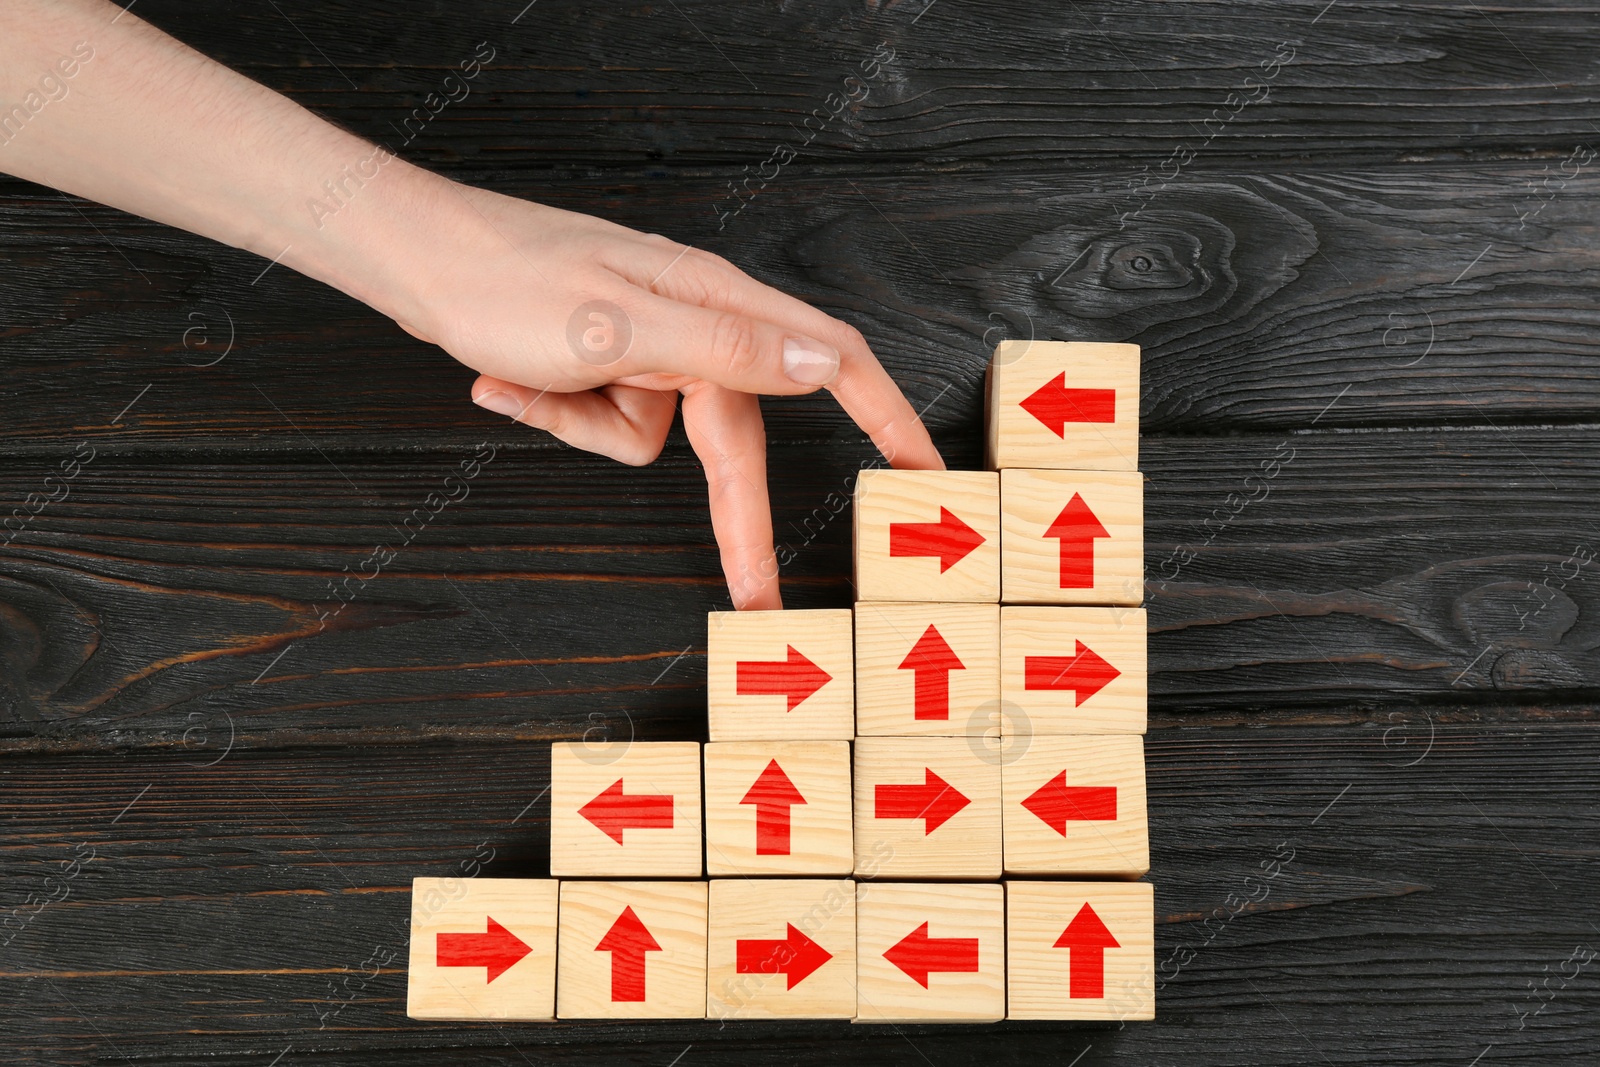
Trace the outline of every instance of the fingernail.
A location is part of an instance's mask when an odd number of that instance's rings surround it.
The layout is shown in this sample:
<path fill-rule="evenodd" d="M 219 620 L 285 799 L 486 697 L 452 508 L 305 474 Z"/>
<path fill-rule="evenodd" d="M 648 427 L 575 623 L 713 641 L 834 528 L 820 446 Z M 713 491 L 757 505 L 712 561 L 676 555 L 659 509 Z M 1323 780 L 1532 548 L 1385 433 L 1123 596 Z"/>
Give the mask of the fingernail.
<path fill-rule="evenodd" d="M 516 398 L 507 393 L 496 391 L 489 391 L 473 397 L 473 402 L 482 408 L 514 419 L 521 415 L 524 407 Z"/>
<path fill-rule="evenodd" d="M 840 358 L 837 350 L 811 338 L 801 337 L 790 337 L 785 340 L 783 350 L 783 367 L 785 375 L 791 380 L 799 384 L 811 386 L 823 386 L 832 382 L 838 374 Z"/>

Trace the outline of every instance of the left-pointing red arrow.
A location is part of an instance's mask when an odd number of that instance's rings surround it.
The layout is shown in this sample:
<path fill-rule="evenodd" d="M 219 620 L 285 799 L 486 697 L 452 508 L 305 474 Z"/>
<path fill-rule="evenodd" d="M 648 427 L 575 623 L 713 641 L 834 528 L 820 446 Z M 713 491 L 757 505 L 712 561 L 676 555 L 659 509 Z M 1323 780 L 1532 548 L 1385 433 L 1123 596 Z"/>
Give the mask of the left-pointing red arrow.
<path fill-rule="evenodd" d="M 671 829 L 674 824 L 674 797 L 670 794 L 637 794 L 629 795 L 624 792 L 624 779 L 620 778 L 578 810 L 579 814 L 620 845 L 624 843 L 624 831 L 628 829 Z"/>
<path fill-rule="evenodd" d="M 930 972 L 973 973 L 979 971 L 979 938 L 933 938 L 929 936 L 929 922 L 923 923 L 883 953 L 884 957 L 923 987 L 929 988 L 928 976 Z"/>
<path fill-rule="evenodd" d="M 787 711 L 792 711 L 831 680 L 832 676 L 822 669 L 792 646 L 787 646 L 787 659 L 776 661 L 737 661 L 736 666 L 736 691 L 738 695 L 784 695 L 787 700 Z"/>
<path fill-rule="evenodd" d="M 736 973 L 785 973 L 787 981 L 786 989 L 792 989 L 833 957 L 830 953 L 791 924 L 787 924 L 787 935 L 786 939 L 740 939 L 736 941 Z"/>
<path fill-rule="evenodd" d="M 740 805 L 753 805 L 756 809 L 756 851 L 758 855 L 790 855 L 792 805 L 805 805 L 807 801 L 790 779 L 776 760 L 771 760 L 740 801 Z"/>
<path fill-rule="evenodd" d="M 984 543 L 985 538 L 956 515 L 941 505 L 939 522 L 917 522 L 890 523 L 890 557 L 918 557 L 927 556 L 940 558 L 940 573 L 947 571 Z"/>
<path fill-rule="evenodd" d="M 1019 803 L 1063 837 L 1067 835 L 1069 821 L 1115 821 L 1117 817 L 1117 788 L 1098 786 L 1067 786 L 1066 771 L 1062 770 Z"/>
<path fill-rule="evenodd" d="M 661 947 L 649 930 L 630 907 L 625 907 L 596 947 L 596 951 L 610 952 L 612 956 L 611 1002 L 642 1002 L 646 1000 L 646 952 L 661 951 Z"/>
<path fill-rule="evenodd" d="M 531 952 L 529 946 L 491 917 L 486 917 L 486 933 L 438 933 L 436 937 L 436 962 L 439 967 L 486 967 L 486 983 L 492 982 Z"/>

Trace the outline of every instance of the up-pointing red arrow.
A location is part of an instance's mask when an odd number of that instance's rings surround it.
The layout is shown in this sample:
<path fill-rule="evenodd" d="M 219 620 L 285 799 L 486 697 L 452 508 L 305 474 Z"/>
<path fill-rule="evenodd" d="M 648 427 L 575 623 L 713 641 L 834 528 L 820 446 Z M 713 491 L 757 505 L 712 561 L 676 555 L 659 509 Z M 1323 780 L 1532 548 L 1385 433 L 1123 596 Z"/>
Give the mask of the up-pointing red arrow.
<path fill-rule="evenodd" d="M 1063 438 L 1066 423 L 1111 423 L 1115 421 L 1115 390 L 1109 389 L 1066 388 L 1064 371 L 1021 401 L 1020 405 L 1057 436 Z"/>
<path fill-rule="evenodd" d="M 740 695 L 784 695 L 787 700 L 787 711 L 792 711 L 831 680 L 832 676 L 791 646 L 787 646 L 787 659 L 778 661 L 740 661 L 736 663 L 736 692 Z"/>
<path fill-rule="evenodd" d="M 598 944 L 595 950 L 612 953 L 611 1002 L 642 1002 L 646 1000 L 646 952 L 661 951 L 661 946 L 629 905 L 621 913 Z"/>
<path fill-rule="evenodd" d="M 624 779 L 620 778 L 578 810 L 579 814 L 620 845 L 624 843 L 624 831 L 628 829 L 671 829 L 674 824 L 674 804 L 672 794 L 624 794 Z"/>
<path fill-rule="evenodd" d="M 1069 821 L 1114 821 L 1117 817 L 1117 787 L 1069 787 L 1066 783 L 1066 771 L 1063 770 L 1022 801 L 1022 805 L 1065 838 Z"/>
<path fill-rule="evenodd" d="M 940 559 L 940 573 L 947 571 L 985 541 L 984 537 L 952 512 L 941 506 L 939 523 L 898 522 L 890 525 L 890 557 L 913 557 L 934 556 Z"/>
<path fill-rule="evenodd" d="M 792 805 L 808 803 L 806 799 L 788 777 L 776 760 L 771 760 L 752 785 L 739 803 L 756 807 L 756 851 L 758 855 L 790 855 Z"/>
<path fill-rule="evenodd" d="M 1103 999 L 1104 953 L 1105 949 L 1121 947 L 1089 903 L 1085 902 L 1075 917 L 1055 942 L 1053 947 L 1069 949 L 1069 997 L 1075 999 Z"/>
<path fill-rule="evenodd" d="M 929 768 L 925 768 L 925 780 L 923 784 L 879 784 L 875 786 L 875 817 L 882 819 L 925 819 L 925 835 L 930 834 L 971 803 L 969 798 L 947 783 Z"/>
<path fill-rule="evenodd" d="M 914 716 L 916 720 L 949 720 L 949 671 L 964 670 L 965 666 L 948 644 L 935 625 L 930 624 L 897 668 L 913 671 L 915 691 Z"/>
<path fill-rule="evenodd" d="M 491 917 L 486 917 L 486 933 L 437 933 L 436 938 L 436 964 L 440 967 L 485 967 L 487 985 L 529 954 L 531 948 Z"/>
<path fill-rule="evenodd" d="M 830 953 L 791 924 L 787 924 L 787 939 L 740 939 L 736 941 L 736 973 L 785 973 L 787 980 L 786 988 L 792 990 L 802 981 L 833 957 Z"/>
<path fill-rule="evenodd" d="M 1062 589 L 1092 588 L 1094 584 L 1094 541 L 1111 535 L 1079 493 L 1075 493 L 1044 534 L 1045 538 L 1060 539 L 1059 585 Z"/>
<path fill-rule="evenodd" d="M 979 971 L 979 938 L 932 938 L 928 936 L 929 922 L 923 923 L 883 953 L 884 957 L 923 987 L 927 989 L 929 972 L 971 973 Z"/>
<path fill-rule="evenodd" d="M 1075 692 L 1074 706 L 1080 706 L 1120 675 L 1119 671 L 1082 642 L 1076 640 L 1076 654 L 1072 656 L 1025 656 L 1025 690 L 1071 690 Z"/>

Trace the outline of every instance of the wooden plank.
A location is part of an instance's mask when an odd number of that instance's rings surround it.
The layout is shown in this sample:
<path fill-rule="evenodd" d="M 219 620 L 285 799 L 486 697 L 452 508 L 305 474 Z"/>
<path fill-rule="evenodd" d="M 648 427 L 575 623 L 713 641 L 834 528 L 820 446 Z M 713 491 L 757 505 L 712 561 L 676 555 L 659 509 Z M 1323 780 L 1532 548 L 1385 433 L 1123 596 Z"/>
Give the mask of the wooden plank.
<path fill-rule="evenodd" d="M 787 173 L 720 234 L 712 210 L 723 188 L 713 179 L 611 184 L 496 177 L 496 187 L 703 246 L 857 324 L 945 445 L 959 447 L 981 436 L 983 367 L 1000 338 L 1029 336 L 1138 342 L 1144 352 L 1141 422 L 1145 435 L 1286 428 L 1593 421 L 1600 412 L 1596 321 L 1600 321 L 1600 165 L 1544 190 L 1541 164 L 1448 165 L 1363 170 L 1218 171 L 1184 176 L 1141 208 L 1115 172 L 952 180 L 922 176 L 831 178 Z M 256 281 L 265 261 L 97 207 L 73 205 L 15 184 L 0 186 L 0 238 L 18 265 L 0 278 L 8 328 L 0 339 L 0 393 L 9 399 L 0 444 L 8 452 L 67 449 L 86 438 L 118 450 L 195 444 L 265 450 L 469 447 L 510 427 L 467 401 L 472 373 L 349 299 L 281 268 Z M 856 433 L 827 395 L 767 402 L 772 439 L 831 440 Z M 83 367 L 93 364 L 96 388 L 83 389 Z M 549 442 L 541 433 L 522 428 L 517 439 Z"/>
<path fill-rule="evenodd" d="M 342 1062 L 521 1062 L 506 1043 L 536 1061 L 667 1063 L 693 1042 L 696 1063 L 745 1063 L 787 1043 L 786 1062 L 858 1061 L 920 1063 L 901 1035 L 878 1028 L 717 1024 L 490 1026 L 415 1023 L 404 1018 L 404 962 L 412 877 L 542 877 L 548 812 L 539 797 L 549 775 L 539 746 L 496 743 L 233 754 L 212 769 L 188 766 L 177 756 L 11 757 L 2 767 L 7 841 L 0 863 L 6 913 L 30 894 L 66 896 L 34 913 L 0 955 L 0 1020 L 13 1047 L 55 1064 L 125 1056 L 167 1064 L 267 1062 L 289 1045 Z M 1148 741 L 1159 1020 L 1107 1036 L 1050 1025 L 904 1031 L 942 1064 L 1086 1054 L 1079 1066 L 1127 1061 L 1235 1064 L 1243 1042 L 1273 1064 L 1468 1063 L 1490 1042 L 1501 1063 L 1581 1062 L 1591 1047 L 1600 994 L 1592 964 L 1545 1003 L 1529 994 L 1580 945 L 1598 946 L 1579 906 L 1600 827 L 1600 732 L 1593 725 L 1451 723 L 1356 712 L 1354 722 L 1298 728 L 1274 712 L 1237 727 L 1154 729 Z"/>
<path fill-rule="evenodd" d="M 0 606 L 9 636 L 0 681 L 5 735 L 29 746 L 167 744 L 203 764 L 233 744 L 433 736 L 577 739 L 597 747 L 684 726 L 703 737 L 705 613 L 727 602 L 705 515 L 704 480 L 692 458 L 677 450 L 646 471 L 574 455 L 499 454 L 462 490 L 443 486 L 462 460 L 455 454 L 248 464 L 98 457 L 0 553 Z M 1481 698 L 1547 703 L 1600 688 L 1600 582 L 1595 581 L 1600 491 L 1590 430 L 1507 430 L 1160 439 L 1146 447 L 1150 689 L 1154 711 Z M 789 608 L 837 608 L 849 605 L 849 519 L 842 505 L 869 450 L 777 447 L 771 467 Z M 0 499 L 20 500 L 40 488 L 41 468 L 0 472 Z M 439 491 L 460 498 L 430 515 L 428 495 Z"/>
<path fill-rule="evenodd" d="M 292 2 L 218 15 L 192 0 L 145 2 L 140 15 L 358 133 L 387 141 L 408 156 L 464 174 L 500 168 L 571 170 L 603 166 L 748 165 L 753 176 L 778 145 L 791 145 L 805 163 L 989 165 L 999 158 L 1063 166 L 1134 160 L 1154 168 L 1183 144 L 1201 156 L 1235 161 L 1331 152 L 1342 158 L 1380 160 L 1457 153 L 1468 143 L 1510 151 L 1565 151 L 1594 137 L 1596 71 L 1586 44 L 1600 29 L 1596 5 L 1504 5 L 1482 11 L 1423 0 L 1374 9 L 1319 1 L 1155 5 L 1127 0 L 1049 6 L 1017 0 L 981 5 L 741 5 L 685 0 L 666 8 L 638 0 L 597 9 L 568 0 L 442 4 L 409 9 L 403 24 L 355 3 Z"/>

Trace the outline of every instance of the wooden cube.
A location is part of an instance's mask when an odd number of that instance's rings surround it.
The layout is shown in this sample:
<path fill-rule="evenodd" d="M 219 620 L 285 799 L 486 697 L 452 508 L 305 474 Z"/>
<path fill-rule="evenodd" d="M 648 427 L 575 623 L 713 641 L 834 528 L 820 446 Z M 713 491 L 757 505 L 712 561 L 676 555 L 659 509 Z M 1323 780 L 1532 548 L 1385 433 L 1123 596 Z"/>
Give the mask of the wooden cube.
<path fill-rule="evenodd" d="M 1053 874 L 1137 878 L 1150 868 L 1142 736 L 1104 734 L 1068 736 L 1031 736 L 1013 761 L 1003 766 L 1004 814 L 1004 864 L 1007 874 Z"/>
<path fill-rule="evenodd" d="M 844 741 L 791 741 L 783 742 L 709 742 L 704 749 L 706 844 L 707 870 L 712 875 L 849 875 L 853 868 L 850 743 Z"/>
<path fill-rule="evenodd" d="M 856 874 L 858 878 L 909 879 L 997 879 L 1001 870 L 1001 769 L 984 737 L 927 738 L 862 737 L 855 743 L 855 818 Z"/>
<path fill-rule="evenodd" d="M 1005 1017 L 1005 970 L 1004 893 L 1001 884 L 860 883 L 857 887 L 857 1022 L 995 1021 Z"/>
<path fill-rule="evenodd" d="M 540 1021 L 554 1018 L 558 885 L 554 879 L 418 878 L 413 880 L 406 1014 L 412 1019 L 470 1021 L 495 1020 Z"/>
<path fill-rule="evenodd" d="M 999 602 L 1000 596 L 1000 538 L 998 477 L 992 472 L 958 471 L 909 471 L 876 469 L 859 474 L 853 508 L 856 597 L 863 601 Z"/>
<path fill-rule="evenodd" d="M 852 612 L 848 609 L 805 610 L 714 612 L 708 615 L 708 695 L 709 734 L 711 741 L 850 739 L 854 733 Z"/>
<path fill-rule="evenodd" d="M 996 605 L 862 602 L 856 607 L 856 727 L 858 735 L 899 736 L 985 735 L 996 728 L 992 713 L 999 697 L 1000 613 Z"/>
<path fill-rule="evenodd" d="M 853 1018 L 856 1008 L 856 971 L 855 884 L 848 880 L 717 879 L 710 882 L 707 1013 L 711 1019 L 818 1018 Z"/>
<path fill-rule="evenodd" d="M 1001 472 L 1003 596 L 1006 603 L 1059 603 L 1139 606 L 1143 599 L 1143 477 L 1140 473 L 1008 469 Z"/>
<path fill-rule="evenodd" d="M 702 873 L 700 746 L 695 742 L 633 742 L 620 755 L 609 747 L 602 758 L 582 743 L 554 743 L 551 752 L 551 874 L 559 876 L 606 877 L 699 877 Z"/>
<path fill-rule="evenodd" d="M 1133 344 L 1039 341 L 1003 341 L 996 349 L 987 377 L 987 459 L 989 468 L 1137 470 L 1138 466 L 1140 379 L 1140 348 Z"/>
<path fill-rule="evenodd" d="M 1005 885 L 1007 901 L 1007 937 L 1008 1019 L 1144 1021 L 1155 1017 L 1153 886 L 1146 883 L 1008 881 Z"/>
<path fill-rule="evenodd" d="M 1017 607 L 1000 609 L 1001 697 L 1011 711 L 1003 723 L 1005 730 L 1032 734 L 1145 733 L 1147 717 L 1147 620 L 1144 608 L 1060 607 Z"/>
<path fill-rule="evenodd" d="M 705 1016 L 707 912 L 707 882 L 563 881 L 560 887 L 558 988 L 558 1017 L 563 1018 L 699 1019 Z"/>

